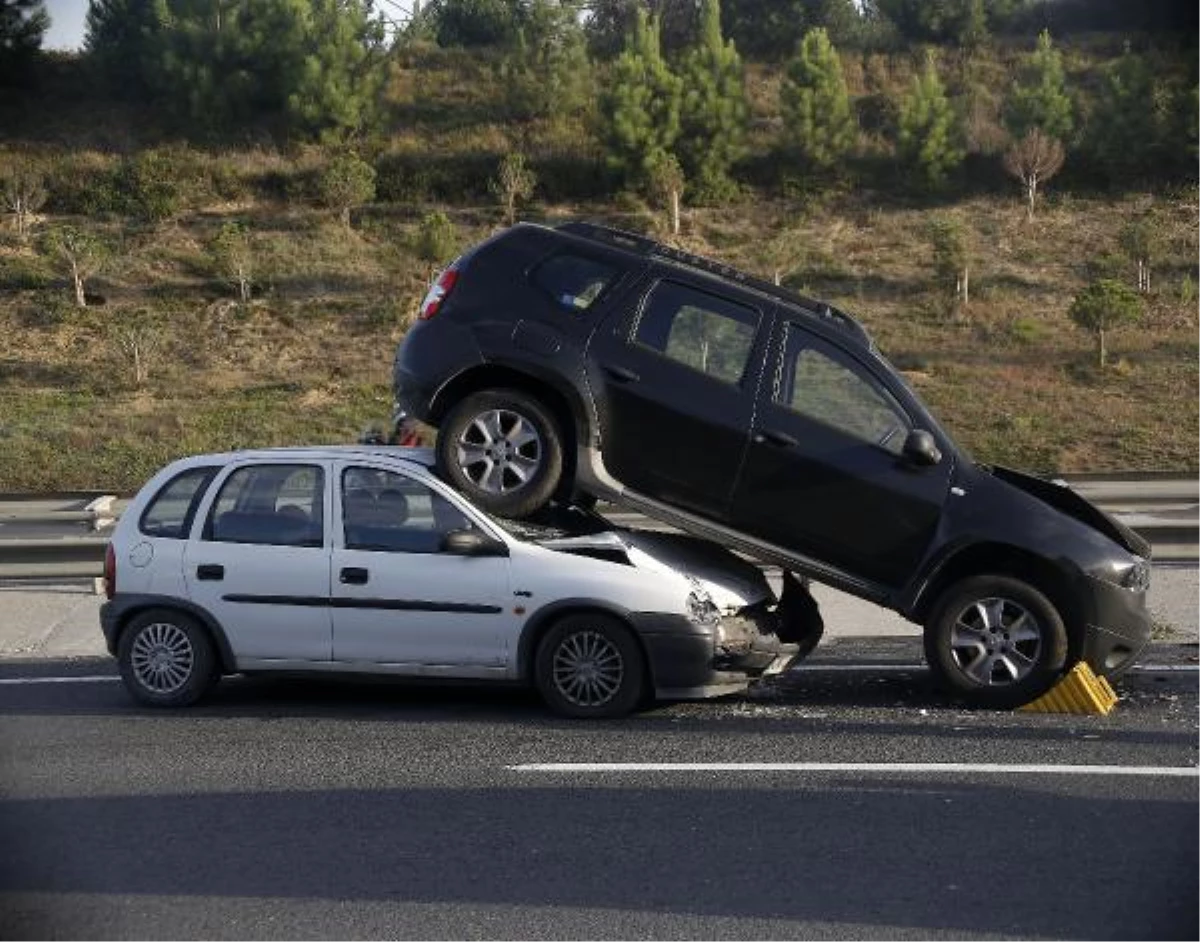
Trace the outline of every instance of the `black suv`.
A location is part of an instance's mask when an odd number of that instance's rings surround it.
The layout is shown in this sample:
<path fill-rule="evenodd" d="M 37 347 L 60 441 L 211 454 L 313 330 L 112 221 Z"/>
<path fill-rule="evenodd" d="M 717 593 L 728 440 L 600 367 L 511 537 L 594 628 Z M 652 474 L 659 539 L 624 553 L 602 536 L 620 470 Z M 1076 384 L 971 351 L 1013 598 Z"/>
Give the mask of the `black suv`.
<path fill-rule="evenodd" d="M 551 228 L 522 223 L 467 251 L 438 277 L 395 357 L 394 387 L 398 409 L 439 428 L 437 452 L 441 474 L 481 507 L 502 516 L 526 517 L 550 502 L 604 498 L 887 607 L 924 626 L 927 661 L 950 688 L 983 705 L 1008 706 L 1027 701 L 1050 687 L 1066 667 L 1081 659 L 1109 677 L 1129 666 L 1148 640 L 1149 544 L 1065 486 L 971 460 L 951 439 L 851 316 L 740 272 L 630 233 L 584 222 Z"/>

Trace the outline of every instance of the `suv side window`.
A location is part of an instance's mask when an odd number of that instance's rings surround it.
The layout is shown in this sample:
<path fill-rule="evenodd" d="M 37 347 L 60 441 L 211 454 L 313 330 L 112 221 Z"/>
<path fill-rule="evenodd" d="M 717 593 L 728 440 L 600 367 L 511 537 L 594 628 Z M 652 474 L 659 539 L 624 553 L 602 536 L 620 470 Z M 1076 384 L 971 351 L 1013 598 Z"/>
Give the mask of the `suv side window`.
<path fill-rule="evenodd" d="M 344 546 L 348 549 L 394 552 L 438 553 L 443 537 L 452 530 L 473 528 L 471 521 L 450 502 L 423 483 L 400 474 L 364 467 L 349 467 L 342 473 L 342 509 Z"/>
<path fill-rule="evenodd" d="M 619 271 L 615 267 L 581 256 L 561 253 L 542 263 L 532 274 L 532 281 L 562 307 L 575 312 L 586 311 L 615 279 Z"/>
<path fill-rule="evenodd" d="M 794 325 L 788 325 L 781 381 L 775 400 L 801 414 L 863 441 L 878 445 L 899 456 L 910 423 L 904 412 L 894 400 L 847 357 Z"/>
<path fill-rule="evenodd" d="M 320 547 L 323 542 L 324 471 L 317 465 L 256 464 L 236 469 L 223 484 L 206 523 L 205 538 L 211 541 L 305 547 Z"/>
<path fill-rule="evenodd" d="M 742 381 L 761 315 L 753 308 L 673 282 L 661 281 L 649 293 L 635 328 L 634 341 L 684 365 L 729 384 L 738 384 Z"/>
<path fill-rule="evenodd" d="M 214 466 L 189 468 L 171 479 L 154 497 L 144 511 L 139 521 L 139 529 L 142 534 L 151 537 L 178 539 L 187 539 L 199 503 L 218 468 Z"/>

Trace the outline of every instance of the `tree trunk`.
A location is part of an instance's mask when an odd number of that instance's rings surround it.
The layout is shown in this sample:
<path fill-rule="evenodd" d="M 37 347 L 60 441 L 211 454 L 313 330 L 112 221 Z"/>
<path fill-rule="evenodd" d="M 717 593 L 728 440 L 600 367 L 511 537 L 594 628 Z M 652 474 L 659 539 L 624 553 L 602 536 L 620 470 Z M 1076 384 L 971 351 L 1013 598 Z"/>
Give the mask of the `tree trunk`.
<path fill-rule="evenodd" d="M 1106 365 L 1106 353 L 1105 332 L 1103 328 L 1097 330 L 1098 344 L 1099 365 L 1101 370 L 1105 369 Z"/>
<path fill-rule="evenodd" d="M 86 307 L 86 299 L 83 282 L 77 263 L 72 262 L 71 267 L 77 307 Z"/>
<path fill-rule="evenodd" d="M 678 236 L 680 231 L 680 194 L 678 189 L 672 189 L 670 196 L 671 230 L 673 235 Z"/>
<path fill-rule="evenodd" d="M 773 274 L 773 281 L 776 286 L 782 286 L 782 273 L 781 269 L 775 268 Z"/>
<path fill-rule="evenodd" d="M 969 265 L 964 265 L 962 273 L 961 284 L 961 295 L 962 305 L 965 307 L 969 305 Z"/>
<path fill-rule="evenodd" d="M 1037 186 L 1038 181 L 1036 175 L 1031 175 L 1027 181 L 1027 219 L 1032 222 L 1034 215 Z"/>

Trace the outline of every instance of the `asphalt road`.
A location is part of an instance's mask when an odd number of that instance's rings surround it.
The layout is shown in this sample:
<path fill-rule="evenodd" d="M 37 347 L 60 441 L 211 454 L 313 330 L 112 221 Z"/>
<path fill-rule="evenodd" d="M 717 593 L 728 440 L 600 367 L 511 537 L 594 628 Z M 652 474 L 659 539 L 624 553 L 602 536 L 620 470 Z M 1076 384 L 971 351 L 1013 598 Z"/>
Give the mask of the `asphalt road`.
<path fill-rule="evenodd" d="M 1138 670 L 1118 683 L 1124 701 L 1108 718 L 969 711 L 936 695 L 917 659 L 917 640 L 838 639 L 803 668 L 748 697 L 661 707 L 614 724 L 553 719 L 526 692 L 379 683 L 247 678 L 224 682 L 206 705 L 177 713 L 137 708 L 111 678 L 111 661 L 0 662 L 0 937 L 427 938 L 1198 938 L 1197 682 L 1194 646 L 1157 645 L 1154 660 L 1175 670 Z M 540 768 L 547 763 L 639 763 L 635 769 Z M 747 770 L 727 763 L 791 763 L 789 768 Z"/>

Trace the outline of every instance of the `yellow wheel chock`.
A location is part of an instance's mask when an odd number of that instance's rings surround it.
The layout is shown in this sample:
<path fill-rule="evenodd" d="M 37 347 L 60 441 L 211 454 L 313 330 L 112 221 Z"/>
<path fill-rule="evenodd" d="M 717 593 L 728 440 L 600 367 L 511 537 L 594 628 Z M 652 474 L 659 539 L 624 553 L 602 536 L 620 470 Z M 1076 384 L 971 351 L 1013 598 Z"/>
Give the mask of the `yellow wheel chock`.
<path fill-rule="evenodd" d="M 1085 662 L 1079 662 L 1050 690 L 1040 697 L 1020 707 L 1018 711 L 1027 712 L 1081 714 L 1086 715 L 1106 715 L 1111 712 L 1119 699 L 1106 678 L 1097 676 Z"/>

